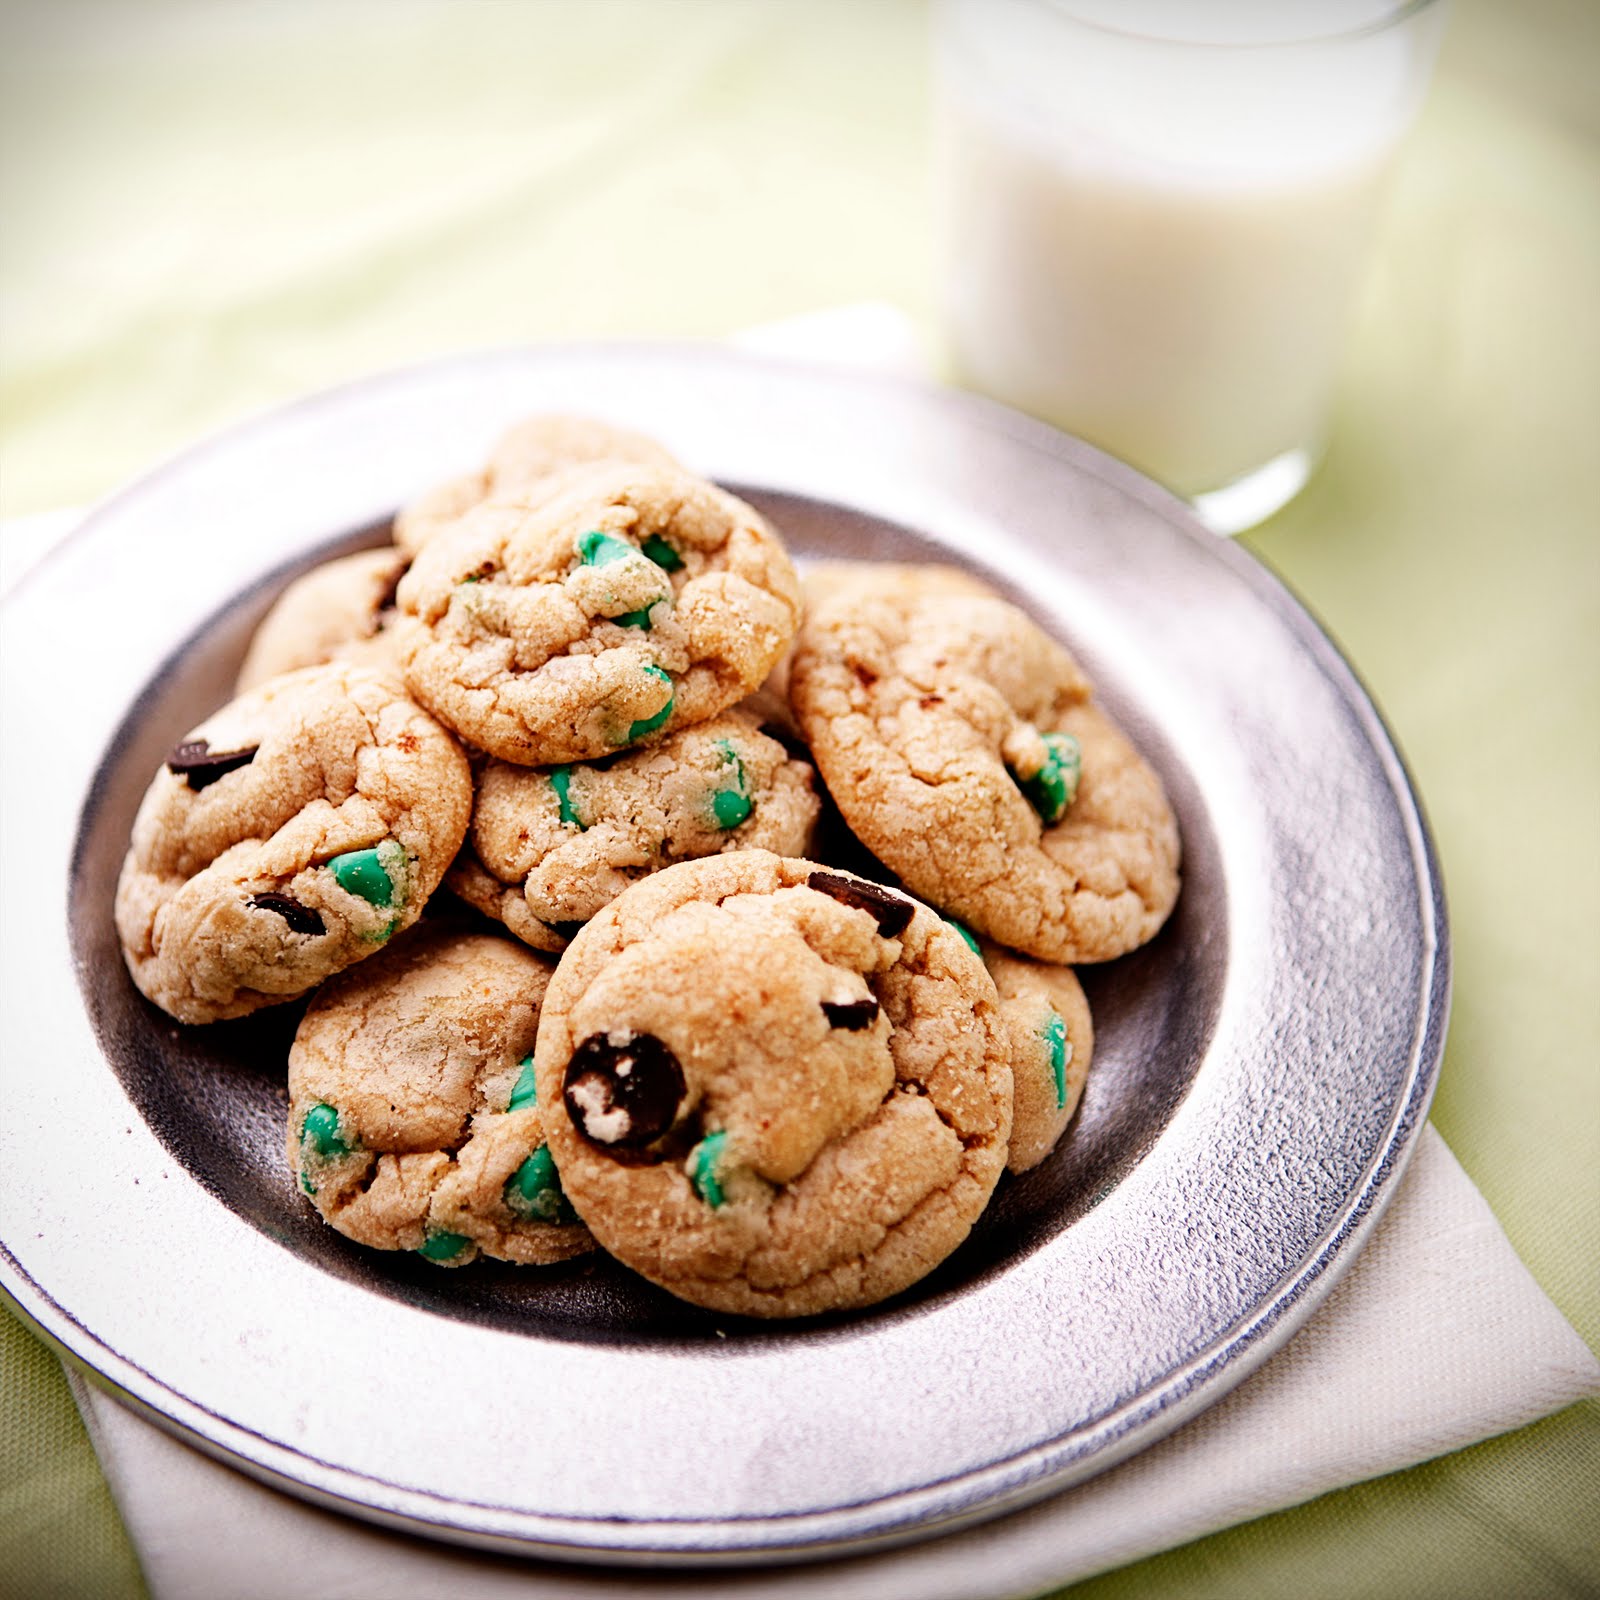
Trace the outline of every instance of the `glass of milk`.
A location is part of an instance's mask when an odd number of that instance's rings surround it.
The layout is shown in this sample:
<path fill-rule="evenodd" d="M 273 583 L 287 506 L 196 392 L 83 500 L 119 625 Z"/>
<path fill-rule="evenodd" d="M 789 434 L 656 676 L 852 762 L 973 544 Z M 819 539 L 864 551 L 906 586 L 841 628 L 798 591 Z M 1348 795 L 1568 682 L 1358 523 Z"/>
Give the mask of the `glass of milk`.
<path fill-rule="evenodd" d="M 1320 452 L 1341 342 L 1388 165 L 1426 89 L 1445 8 L 1429 0 L 942 0 L 937 15 L 938 144 L 947 324 L 959 379 L 1089 440 L 1174 489 L 1219 531 L 1236 532 L 1274 511 L 1301 488 Z"/>

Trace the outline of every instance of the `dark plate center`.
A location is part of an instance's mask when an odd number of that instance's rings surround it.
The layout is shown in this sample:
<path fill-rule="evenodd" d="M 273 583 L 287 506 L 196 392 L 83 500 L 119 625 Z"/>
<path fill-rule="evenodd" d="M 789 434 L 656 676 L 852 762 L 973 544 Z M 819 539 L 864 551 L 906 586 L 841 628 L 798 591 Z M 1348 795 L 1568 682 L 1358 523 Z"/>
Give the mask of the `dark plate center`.
<path fill-rule="evenodd" d="M 1154 1144 L 1194 1078 L 1215 1025 L 1227 963 L 1224 889 L 1213 831 L 1190 774 L 1119 692 L 1113 667 L 1088 662 L 1110 711 L 1138 727 L 1138 741 L 1165 781 L 1183 831 L 1185 884 L 1176 912 L 1153 943 L 1120 961 L 1079 970 L 1094 1016 L 1097 1050 L 1073 1128 L 1048 1160 L 1020 1179 L 1006 1176 L 968 1241 L 929 1278 L 884 1306 L 846 1316 L 775 1326 L 714 1315 L 679 1302 L 600 1254 L 551 1268 L 519 1268 L 488 1261 L 446 1271 L 414 1257 L 362 1249 L 327 1227 L 296 1190 L 285 1156 L 286 1058 L 304 1004 L 278 1006 L 237 1021 L 192 1029 L 174 1023 L 138 993 L 125 971 L 112 922 L 113 893 L 134 816 L 149 780 L 177 739 L 227 699 L 251 632 L 284 585 L 315 562 L 306 560 L 270 573 L 205 622 L 144 686 L 107 750 L 80 820 L 68 908 L 80 987 L 106 1059 L 160 1142 L 225 1206 L 318 1269 L 435 1314 L 543 1337 L 634 1345 L 783 1340 L 831 1328 L 839 1335 L 878 1319 L 912 1315 L 945 1295 L 964 1294 L 1030 1253 L 1106 1198 Z M 829 503 L 732 486 L 771 516 L 801 559 L 948 560 L 950 555 L 909 530 Z M 971 565 L 1072 647 L 1075 640 L 1035 602 L 974 561 Z M 317 561 L 387 541 L 386 522 L 329 541 Z"/>

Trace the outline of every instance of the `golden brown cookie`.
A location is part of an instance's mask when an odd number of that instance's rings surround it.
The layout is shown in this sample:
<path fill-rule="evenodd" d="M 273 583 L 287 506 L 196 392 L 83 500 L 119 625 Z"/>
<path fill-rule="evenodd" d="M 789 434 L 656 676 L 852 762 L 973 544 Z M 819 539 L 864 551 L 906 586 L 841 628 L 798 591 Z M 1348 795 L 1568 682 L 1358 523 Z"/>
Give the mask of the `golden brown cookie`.
<path fill-rule="evenodd" d="M 852 830 L 911 890 L 998 941 L 1045 961 L 1068 963 L 1111 959 L 1150 939 L 1168 915 L 1179 891 L 1177 825 L 1157 775 L 1094 701 L 1090 685 L 1067 652 L 1009 603 L 891 567 L 879 582 L 842 585 L 809 615 L 794 649 L 789 698 L 829 790 Z"/>
<path fill-rule="evenodd" d="M 399 640 L 406 682 L 418 699 L 477 748 L 518 765 L 546 765 L 594 759 L 708 719 L 760 684 L 793 635 L 800 613 L 798 581 L 776 533 L 751 506 L 689 474 L 636 466 L 600 465 L 573 472 L 543 501 L 487 501 L 429 543 L 401 583 Z"/>
<path fill-rule="evenodd" d="M 1069 1125 L 1079 1103 L 1093 1052 L 1093 1027 L 1087 1000 L 1072 968 L 1037 962 L 985 942 L 980 950 L 999 994 L 1001 1012 L 1010 1040 L 1014 1090 L 1013 1125 L 1007 1163 L 1008 1170 L 1018 1173 L 1028 1170 L 1047 1157 Z"/>
<path fill-rule="evenodd" d="M 996 599 L 995 590 L 961 567 L 928 562 L 904 563 L 862 561 L 829 561 L 808 563 L 802 575 L 802 590 L 808 613 L 817 609 L 842 594 L 853 591 L 881 592 L 893 588 L 915 589 L 921 595 L 948 594 L 955 597 L 972 596 Z"/>
<path fill-rule="evenodd" d="M 894 891 L 805 862 L 752 850 L 681 864 L 636 883 L 585 927 L 563 958 L 546 999 L 535 1062 L 541 1112 L 567 1194 L 604 1248 L 675 1295 L 717 1310 L 768 1318 L 871 1305 L 917 1281 L 959 1245 L 984 1207 L 1004 1166 L 1013 1100 L 1008 1048 L 991 979 L 959 933 L 932 912 Z"/>
<path fill-rule="evenodd" d="M 391 628 L 395 590 L 409 563 L 404 553 L 392 547 L 360 551 L 320 565 L 289 584 L 257 627 L 235 682 L 236 695 L 280 674 L 340 658 L 399 675 Z"/>
<path fill-rule="evenodd" d="M 679 465 L 665 449 L 646 436 L 591 419 L 557 415 L 538 415 L 513 425 L 498 441 L 483 469 L 454 478 L 423 495 L 396 518 L 393 540 L 408 557 L 414 557 L 430 538 L 487 498 L 517 495 L 538 488 L 567 469 L 601 461 L 621 461 L 676 470 Z"/>
<path fill-rule="evenodd" d="M 564 1199 L 534 1101 L 531 1055 L 551 965 L 510 941 L 431 922 L 412 931 L 375 959 L 330 981 L 312 1001 L 297 1031 L 289 1059 L 288 1161 L 299 1185 L 327 1222 L 355 1241 L 379 1249 L 415 1251 L 440 1265 L 461 1266 L 480 1254 L 523 1264 L 549 1264 L 589 1250 L 593 1243 Z"/>
<path fill-rule="evenodd" d="M 579 927 L 634 881 L 677 862 L 740 849 L 762 848 L 786 855 L 806 854 L 819 811 L 809 764 L 790 759 L 783 746 L 762 733 L 752 713 L 736 708 L 670 736 L 658 745 L 605 762 L 535 769 L 490 761 L 479 774 L 468 844 L 446 878 L 447 887 L 537 949 L 561 950 Z"/>
<path fill-rule="evenodd" d="M 880 589 L 887 584 L 914 584 L 921 593 L 974 594 L 992 596 L 993 591 L 960 568 L 934 564 L 906 564 L 837 561 L 808 563 L 800 572 L 803 605 L 807 616 L 838 595 L 853 589 Z M 756 691 L 747 698 L 746 704 L 791 744 L 804 744 L 804 737 L 790 703 L 790 677 L 793 661 L 792 644 Z"/>
<path fill-rule="evenodd" d="M 468 764 L 454 738 L 383 674 L 335 662 L 275 678 L 214 713 L 176 745 L 143 798 L 117 889 L 115 920 L 129 970 L 141 991 L 181 1022 L 202 1023 L 236 1017 L 301 994 L 343 968 L 370 955 L 415 920 L 460 846 L 472 807 Z"/>

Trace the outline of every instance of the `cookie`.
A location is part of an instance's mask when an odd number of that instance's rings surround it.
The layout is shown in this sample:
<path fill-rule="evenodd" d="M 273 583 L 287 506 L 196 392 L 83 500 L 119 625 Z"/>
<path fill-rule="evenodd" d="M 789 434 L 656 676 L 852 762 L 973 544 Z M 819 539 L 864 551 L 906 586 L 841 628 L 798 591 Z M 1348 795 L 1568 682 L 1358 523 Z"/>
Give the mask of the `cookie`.
<path fill-rule="evenodd" d="M 828 789 L 855 834 L 912 891 L 992 938 L 1044 961 L 1068 964 L 1114 958 L 1152 938 L 1173 907 L 1179 887 L 1178 827 L 1157 775 L 1094 700 L 1091 686 L 1070 656 L 1018 609 L 994 595 L 963 592 L 894 567 L 880 581 L 841 586 L 809 615 L 792 656 L 790 700 Z"/>
<path fill-rule="evenodd" d="M 964 1240 L 1004 1168 L 1013 1104 L 1009 1050 L 992 982 L 961 934 L 923 905 L 866 881 L 757 850 L 680 864 L 637 883 L 593 918 L 563 957 L 547 996 L 535 1058 L 540 1112 L 568 1196 L 602 1245 L 633 1269 L 682 1298 L 715 1310 L 761 1317 L 799 1316 L 873 1304 L 919 1280 Z"/>
<path fill-rule="evenodd" d="M 385 676 L 366 668 L 334 663 L 275 678 L 218 710 L 176 744 L 142 800 L 116 894 L 116 926 L 130 974 L 145 995 L 182 1023 L 205 1023 L 242 1015 L 304 993 L 330 975 L 376 952 L 391 935 L 413 923 L 460 846 L 471 812 L 469 765 L 454 738 Z"/>
<path fill-rule="evenodd" d="M 790 759 L 783 745 L 761 733 L 752 713 L 737 708 L 668 737 L 659 745 L 603 762 L 534 769 L 490 761 L 479 774 L 468 846 L 446 878 L 447 887 L 537 949 L 562 950 L 575 930 L 637 879 L 683 860 L 757 847 L 786 855 L 806 854 L 819 809 L 809 764 Z"/>
<path fill-rule="evenodd" d="M 354 1241 L 379 1249 L 416 1251 L 440 1265 L 461 1266 L 480 1254 L 522 1264 L 549 1264 L 592 1249 L 592 1241 L 564 1198 L 534 1101 L 531 1054 L 552 965 L 502 937 L 465 933 L 430 919 L 368 963 L 332 979 L 313 999 L 295 1035 L 288 1066 L 289 1112 L 287 1154 L 297 1184 L 327 1222 Z"/>
<path fill-rule="evenodd" d="M 808 563 L 800 572 L 803 607 L 806 615 L 845 591 L 900 583 L 915 584 L 921 592 L 992 595 L 992 590 L 959 568 L 934 564 L 904 564 L 836 561 Z M 793 645 L 777 661 L 767 678 L 746 702 L 774 732 L 793 747 L 805 747 L 804 737 L 789 701 L 789 684 L 793 655 Z"/>
<path fill-rule="evenodd" d="M 556 415 L 539 415 L 516 424 L 500 438 L 483 469 L 456 477 L 424 494 L 395 519 L 394 543 L 411 558 L 439 531 L 488 498 L 518 494 L 537 487 L 569 468 L 601 461 L 622 461 L 675 470 L 680 466 L 663 447 L 643 435 L 590 419 Z"/>
<path fill-rule="evenodd" d="M 986 942 L 980 950 L 1000 997 L 1000 1010 L 1010 1040 L 1014 1090 L 1013 1123 L 1007 1165 L 1015 1174 L 1031 1169 L 1050 1153 L 1072 1120 L 1080 1099 L 1093 1052 L 1093 1024 L 1085 994 L 1072 968 L 1036 962 Z"/>
<path fill-rule="evenodd" d="M 289 585 L 257 627 L 236 680 L 235 693 L 242 693 L 279 674 L 341 658 L 398 674 L 391 628 L 395 590 L 409 563 L 404 553 L 392 547 L 362 551 L 319 565 Z"/>
<path fill-rule="evenodd" d="M 715 715 L 759 685 L 795 633 L 800 611 L 798 581 L 776 534 L 759 514 L 735 497 L 685 473 L 612 463 L 575 471 L 544 501 L 487 501 L 428 543 L 400 585 L 398 637 L 406 683 L 419 700 L 475 747 L 518 765 L 546 765 L 589 760 L 650 741 Z"/>
<path fill-rule="evenodd" d="M 881 592 L 886 589 L 913 588 L 922 595 L 942 594 L 996 598 L 994 589 L 960 567 L 930 562 L 906 563 L 855 561 L 809 562 L 802 575 L 802 591 L 808 612 L 816 610 L 841 594 L 861 590 Z"/>

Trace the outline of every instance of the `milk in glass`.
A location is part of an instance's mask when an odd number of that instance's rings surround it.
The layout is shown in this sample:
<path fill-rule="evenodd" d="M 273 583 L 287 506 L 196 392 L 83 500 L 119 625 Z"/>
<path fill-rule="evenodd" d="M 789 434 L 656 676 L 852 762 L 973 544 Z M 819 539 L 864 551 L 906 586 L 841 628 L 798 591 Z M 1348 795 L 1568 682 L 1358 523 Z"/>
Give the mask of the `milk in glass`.
<path fill-rule="evenodd" d="M 1398 8 L 1359 0 L 1155 3 L 1151 0 L 946 0 L 940 19 L 940 100 L 948 331 L 963 380 L 1096 443 L 1187 496 L 1202 495 L 1278 462 L 1302 479 L 1320 439 L 1344 327 L 1388 162 L 1418 100 L 1433 46 L 1433 28 L 1383 24 Z"/>

